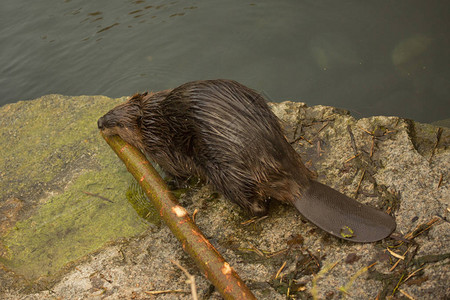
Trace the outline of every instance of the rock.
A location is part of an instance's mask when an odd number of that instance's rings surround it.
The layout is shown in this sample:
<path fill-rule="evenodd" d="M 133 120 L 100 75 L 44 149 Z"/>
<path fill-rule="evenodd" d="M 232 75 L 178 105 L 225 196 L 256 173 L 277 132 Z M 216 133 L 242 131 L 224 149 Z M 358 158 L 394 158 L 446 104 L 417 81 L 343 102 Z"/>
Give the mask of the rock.
<path fill-rule="evenodd" d="M 443 299 L 449 296 L 450 258 L 449 204 L 450 130 L 395 117 L 374 117 L 357 120 L 344 110 L 323 106 L 308 107 L 303 103 L 284 102 L 270 105 L 282 122 L 287 137 L 311 169 L 317 172 L 319 180 L 362 202 L 392 211 L 398 223 L 396 237 L 415 237 L 410 244 L 391 238 L 372 244 L 356 244 L 331 237 L 300 217 L 292 207 L 278 203 L 272 203 L 268 217 L 246 225 L 241 224 L 249 218 L 240 208 L 219 196 L 208 186 L 192 186 L 179 198 L 180 202 L 191 214 L 198 209 L 195 220 L 199 227 L 246 282 L 258 299 L 286 299 L 286 292 L 302 300 L 317 294 L 318 299 L 340 299 L 344 292 L 349 299 L 383 298 L 394 293 L 394 297 L 412 297 L 416 299 Z M 198 293 L 210 299 L 222 299 L 183 251 L 180 244 L 165 225 L 156 225 L 138 216 L 126 195 L 134 183 L 124 166 L 98 134 L 95 121 L 112 107 L 124 100 L 97 96 L 72 97 L 49 95 L 35 100 L 6 105 L 0 109 L 0 242 L 0 299 L 46 299 L 50 297 L 68 299 L 109 298 L 151 299 L 150 291 L 173 291 L 159 295 L 157 299 L 191 299 L 190 289 L 183 272 L 170 261 L 177 260 L 195 277 Z"/>

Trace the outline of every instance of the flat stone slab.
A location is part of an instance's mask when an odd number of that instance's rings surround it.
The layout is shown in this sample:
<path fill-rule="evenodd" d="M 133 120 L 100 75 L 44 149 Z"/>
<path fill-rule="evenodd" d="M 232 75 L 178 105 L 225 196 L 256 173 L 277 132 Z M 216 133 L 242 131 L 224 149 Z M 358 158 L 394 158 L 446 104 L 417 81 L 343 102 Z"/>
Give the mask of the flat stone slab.
<path fill-rule="evenodd" d="M 281 121 L 287 137 L 309 168 L 316 172 L 320 181 L 362 202 L 393 212 L 398 225 L 394 237 L 377 243 L 357 244 L 332 237 L 303 219 L 293 207 L 273 202 L 267 217 L 248 223 L 249 217 L 238 207 L 217 194 L 211 187 L 197 183 L 178 191 L 180 203 L 191 213 L 198 209 L 195 219 L 198 226 L 250 287 L 258 299 L 286 299 L 286 294 L 305 300 L 317 295 L 318 299 L 382 299 L 392 295 L 396 298 L 443 299 L 450 297 L 450 241 L 449 208 L 450 130 L 395 117 L 374 117 L 357 120 L 346 111 L 326 106 L 307 107 L 304 103 L 284 102 L 270 105 Z M 191 299 L 190 288 L 182 271 L 170 261 L 178 261 L 195 277 L 198 292 L 206 299 L 222 299 L 196 267 L 167 227 L 140 210 L 142 199 L 125 167 L 99 135 L 96 124 L 98 118 L 126 98 L 113 99 L 102 96 L 74 96 L 48 95 L 35 100 L 0 106 L 0 241 L 0 299 L 96 299 Z M 155 297 L 153 291 L 163 291 Z"/>

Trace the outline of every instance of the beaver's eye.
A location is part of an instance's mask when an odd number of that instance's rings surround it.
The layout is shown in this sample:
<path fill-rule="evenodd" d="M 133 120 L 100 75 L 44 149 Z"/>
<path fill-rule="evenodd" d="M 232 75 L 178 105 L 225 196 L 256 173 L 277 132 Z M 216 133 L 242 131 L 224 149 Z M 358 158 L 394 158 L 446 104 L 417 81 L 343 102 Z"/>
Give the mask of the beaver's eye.
<path fill-rule="evenodd" d="M 142 121 L 142 116 L 138 116 L 137 119 L 137 124 L 140 128 Z"/>

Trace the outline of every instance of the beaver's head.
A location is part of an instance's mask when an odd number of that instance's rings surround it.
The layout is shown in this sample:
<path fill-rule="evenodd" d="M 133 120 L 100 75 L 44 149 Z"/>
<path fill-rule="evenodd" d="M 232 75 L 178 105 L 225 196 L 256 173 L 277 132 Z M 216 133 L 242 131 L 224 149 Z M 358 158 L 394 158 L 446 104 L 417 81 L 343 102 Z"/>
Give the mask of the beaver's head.
<path fill-rule="evenodd" d="M 98 128 L 106 135 L 118 135 L 127 142 L 143 150 L 141 127 L 143 112 L 142 107 L 143 103 L 143 99 L 148 93 L 143 94 L 136 94 L 130 98 L 127 102 L 117 106 L 101 117 L 98 121 Z"/>

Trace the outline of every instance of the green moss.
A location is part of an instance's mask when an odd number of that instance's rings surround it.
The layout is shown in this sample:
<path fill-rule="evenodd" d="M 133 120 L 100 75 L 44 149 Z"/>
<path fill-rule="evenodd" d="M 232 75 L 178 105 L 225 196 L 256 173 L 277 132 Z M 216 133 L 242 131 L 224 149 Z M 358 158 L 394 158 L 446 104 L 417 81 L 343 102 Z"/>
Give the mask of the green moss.
<path fill-rule="evenodd" d="M 8 105 L 0 109 L 0 151 L 4 159 L 0 159 L 0 170 L 8 170 L 8 176 L 3 178 L 0 182 L 0 196 L 16 194 L 19 186 L 25 198 L 32 198 L 35 194 L 39 194 L 46 185 L 52 185 L 61 181 L 69 170 L 78 164 L 83 164 L 90 156 L 101 149 L 99 145 L 104 144 L 96 129 L 96 120 L 110 108 L 120 101 L 102 97 L 68 97 L 56 95 L 49 95 L 37 100 Z"/>
<path fill-rule="evenodd" d="M 17 274 L 22 275 L 29 280 L 56 274 L 66 265 L 83 257 L 112 241 L 133 236 L 141 233 L 149 226 L 138 215 L 127 201 L 126 192 L 128 185 L 132 178 L 122 163 L 99 135 L 96 124 L 97 119 L 122 100 L 103 97 L 68 97 L 56 95 L 49 95 L 33 101 L 7 105 L 0 108 L 0 195 L 0 202 L 13 197 L 23 201 L 24 206 L 18 217 L 17 223 L 6 231 L 0 240 L 4 252 L 0 262 Z M 2 170 L 8 170 L 7 174 L 1 173 Z"/>
<path fill-rule="evenodd" d="M 124 193 L 126 181 L 117 182 L 116 178 L 124 178 L 123 174 L 112 173 L 108 171 L 98 172 L 88 172 L 78 177 L 65 193 L 50 198 L 46 203 L 42 205 L 32 217 L 16 224 L 3 241 L 8 250 L 8 259 L 3 259 L 3 263 L 18 273 L 30 279 L 53 274 L 70 262 L 78 259 L 102 247 L 106 242 L 123 237 L 132 236 L 144 231 L 147 227 L 126 200 Z M 83 193 L 83 191 L 89 191 L 111 200 L 112 202 L 90 195 Z M 103 182 L 112 183 L 108 187 L 98 182 L 98 178 L 102 178 Z"/>

